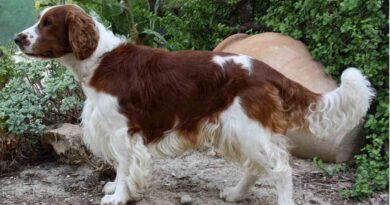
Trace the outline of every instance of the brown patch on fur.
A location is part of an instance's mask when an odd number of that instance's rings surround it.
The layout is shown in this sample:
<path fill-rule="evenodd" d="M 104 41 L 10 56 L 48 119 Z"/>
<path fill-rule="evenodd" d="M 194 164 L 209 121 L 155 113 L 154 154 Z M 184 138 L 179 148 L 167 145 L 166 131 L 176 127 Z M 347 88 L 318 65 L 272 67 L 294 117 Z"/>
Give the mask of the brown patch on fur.
<path fill-rule="evenodd" d="M 172 52 L 141 46 L 128 45 L 123 45 L 104 55 L 90 82 L 97 91 L 102 91 L 117 97 L 120 105 L 120 110 L 129 120 L 129 133 L 141 132 L 145 137 L 147 143 L 155 142 L 161 139 L 168 130 L 175 129 L 188 140 L 196 145 L 200 124 L 205 121 L 217 122 L 219 113 L 225 110 L 237 96 L 241 97 L 243 106 L 249 117 L 258 121 L 265 127 L 277 133 L 285 133 L 290 125 L 299 124 L 304 120 L 304 112 L 310 103 L 316 101 L 317 95 L 309 91 L 298 84 L 288 79 L 264 63 L 253 60 L 253 73 L 250 74 L 238 64 L 231 61 L 226 62 L 223 69 L 211 60 L 215 55 L 224 56 L 236 54 L 216 53 L 201 51 L 188 51 Z"/>
<path fill-rule="evenodd" d="M 283 107 L 282 100 L 279 94 L 279 90 L 270 84 L 262 84 L 261 86 L 257 85 L 247 89 L 240 95 L 242 100 L 241 102 L 243 106 L 246 110 L 249 117 L 257 120 L 261 122 L 263 126 L 269 128 L 275 132 L 284 134 L 288 127 L 288 117 L 285 113 Z"/>
<path fill-rule="evenodd" d="M 241 96 L 243 105 L 246 109 L 249 116 L 260 121 L 263 125 L 263 126 L 271 128 L 273 132 L 283 134 L 285 134 L 287 130 L 300 127 L 306 127 L 305 119 L 304 119 L 308 106 L 312 103 L 316 102 L 319 94 L 314 93 L 297 83 L 289 79 L 266 64 L 259 61 L 253 61 L 253 72 L 249 80 L 251 87 L 245 90 Z"/>

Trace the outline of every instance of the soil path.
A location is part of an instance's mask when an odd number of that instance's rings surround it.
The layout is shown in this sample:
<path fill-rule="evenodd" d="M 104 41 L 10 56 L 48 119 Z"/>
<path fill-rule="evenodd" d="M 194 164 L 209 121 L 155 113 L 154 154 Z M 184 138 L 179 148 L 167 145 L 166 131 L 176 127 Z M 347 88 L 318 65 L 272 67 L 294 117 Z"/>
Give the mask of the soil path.
<path fill-rule="evenodd" d="M 102 195 L 101 191 L 103 184 L 110 179 L 101 177 L 88 166 L 73 166 L 52 162 L 47 162 L 39 165 L 25 167 L 21 171 L 0 177 L 0 204 L 9 205 L 56 205 L 70 204 L 74 205 L 83 204 L 99 204 Z M 192 205 L 219 205 L 228 204 L 219 198 L 220 188 L 234 185 L 239 179 L 241 173 L 238 167 L 218 157 L 205 155 L 198 152 L 195 152 L 175 159 L 156 160 L 153 165 L 153 178 L 148 192 L 143 200 L 132 204 L 141 205 L 175 205 L 180 204 L 180 198 L 185 195 L 189 195 L 192 199 Z M 388 193 L 377 193 L 371 198 L 360 201 L 345 201 L 339 196 L 338 189 L 345 187 L 349 187 L 352 182 L 353 175 L 347 172 L 342 173 L 332 177 L 327 177 L 313 165 L 312 161 L 293 158 L 291 162 L 294 170 L 294 196 L 297 204 L 360 204 L 383 205 L 388 204 Z M 276 204 L 276 198 L 274 188 L 270 186 L 266 179 L 260 179 L 245 200 L 236 204 L 245 205 L 267 205 Z"/>

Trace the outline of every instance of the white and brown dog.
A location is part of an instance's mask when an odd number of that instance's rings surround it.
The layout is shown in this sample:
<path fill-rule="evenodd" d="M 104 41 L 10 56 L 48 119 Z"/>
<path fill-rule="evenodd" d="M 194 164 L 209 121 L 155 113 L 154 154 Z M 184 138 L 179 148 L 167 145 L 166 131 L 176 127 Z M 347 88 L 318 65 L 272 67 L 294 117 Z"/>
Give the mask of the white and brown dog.
<path fill-rule="evenodd" d="M 352 129 L 366 113 L 374 93 L 365 77 L 357 69 L 349 68 L 341 76 L 341 86 L 332 92 L 324 94 L 313 93 L 296 82 L 292 81 L 262 62 L 243 55 L 202 51 L 190 51 L 168 52 L 164 50 L 128 44 L 125 39 L 118 37 L 75 5 L 64 5 L 47 8 L 40 15 L 36 24 L 17 35 L 15 41 L 24 53 L 32 57 L 56 59 L 72 71 L 75 77 L 81 84 L 87 99 L 82 113 L 83 139 L 92 152 L 110 162 L 116 169 L 117 174 L 114 182 L 107 183 L 104 188 L 105 195 L 102 200 L 101 204 L 123 204 L 131 200 L 140 200 L 147 186 L 152 157 L 172 157 L 177 156 L 190 149 L 195 149 L 211 143 L 219 153 L 243 166 L 246 170 L 240 182 L 234 188 L 227 188 L 221 192 L 221 197 L 228 201 L 237 201 L 242 199 L 261 174 L 269 175 L 277 188 L 279 205 L 294 205 L 293 196 L 292 171 L 289 162 L 289 156 L 285 141 L 285 133 L 295 129 L 307 129 L 319 137 L 323 137 Z"/>

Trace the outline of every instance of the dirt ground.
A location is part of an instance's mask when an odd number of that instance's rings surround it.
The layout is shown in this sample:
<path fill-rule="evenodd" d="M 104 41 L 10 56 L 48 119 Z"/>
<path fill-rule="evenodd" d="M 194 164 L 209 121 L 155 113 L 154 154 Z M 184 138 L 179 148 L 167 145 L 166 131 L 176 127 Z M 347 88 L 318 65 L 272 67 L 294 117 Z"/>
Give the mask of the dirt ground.
<path fill-rule="evenodd" d="M 0 204 L 9 205 L 36 205 L 69 204 L 73 205 L 98 204 L 102 195 L 101 190 L 104 183 L 111 179 L 100 175 L 87 165 L 72 166 L 55 162 L 46 162 L 36 165 L 28 165 L 18 172 L 6 174 L 0 177 Z M 232 186 L 238 181 L 241 174 L 240 168 L 218 157 L 207 155 L 198 152 L 194 152 L 175 159 L 155 160 L 153 166 L 154 172 L 152 181 L 149 190 L 142 201 L 130 204 L 137 205 L 175 205 L 180 204 L 180 198 L 185 195 L 189 195 L 193 205 L 216 205 L 229 204 L 219 199 L 219 192 L 223 187 Z M 338 195 L 338 189 L 351 186 L 353 175 L 347 172 L 331 177 L 327 177 L 313 165 L 312 161 L 293 158 L 291 162 L 294 170 L 294 196 L 296 204 L 359 204 L 382 205 L 388 204 L 388 193 L 377 193 L 371 198 L 360 201 L 345 201 Z M 276 204 L 276 198 L 274 188 L 264 179 L 258 181 L 245 200 L 236 204 L 245 205 L 267 205 Z"/>

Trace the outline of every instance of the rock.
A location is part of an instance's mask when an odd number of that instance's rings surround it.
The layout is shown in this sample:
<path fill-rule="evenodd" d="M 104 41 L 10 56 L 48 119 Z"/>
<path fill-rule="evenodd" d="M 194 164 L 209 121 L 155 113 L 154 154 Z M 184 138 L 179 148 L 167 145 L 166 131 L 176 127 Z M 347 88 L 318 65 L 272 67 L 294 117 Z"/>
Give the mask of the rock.
<path fill-rule="evenodd" d="M 185 205 L 193 204 L 192 203 L 192 198 L 188 195 L 183 195 L 180 199 L 180 204 Z"/>
<path fill-rule="evenodd" d="M 66 123 L 62 124 L 58 124 L 50 126 L 47 127 L 41 139 L 41 141 L 42 145 L 46 148 L 52 147 L 54 150 L 58 155 L 63 154 L 68 150 L 72 148 L 73 147 L 81 147 L 82 143 L 81 134 L 81 130 L 79 125 L 69 124 L 70 123 Z"/>
<path fill-rule="evenodd" d="M 78 164 L 83 161 L 82 157 L 85 151 L 82 140 L 81 129 L 79 125 L 77 125 L 66 123 L 58 124 L 47 127 L 44 132 L 41 138 L 41 143 L 43 147 L 47 150 L 53 149 L 56 154 L 64 161 L 73 164 Z"/>

